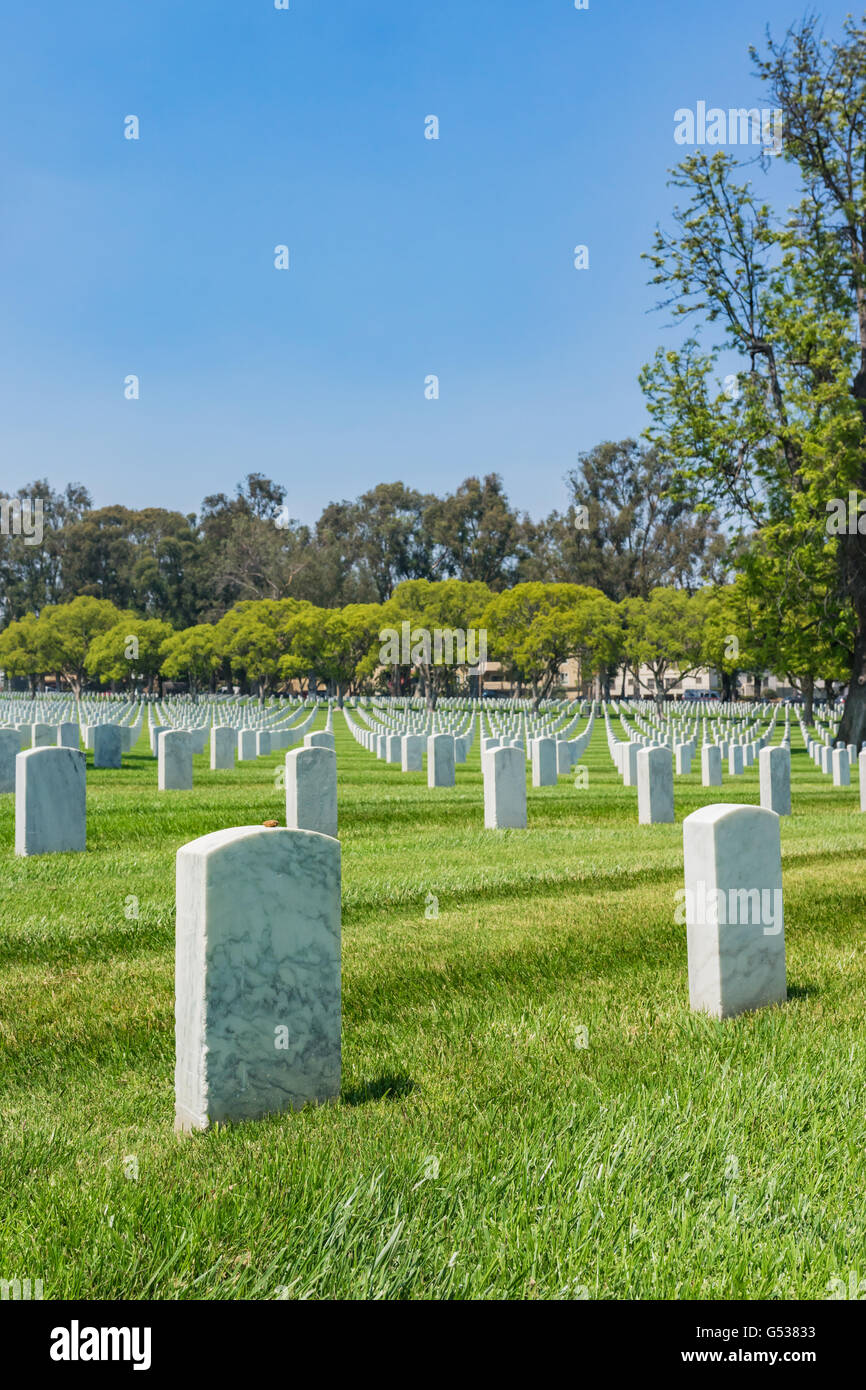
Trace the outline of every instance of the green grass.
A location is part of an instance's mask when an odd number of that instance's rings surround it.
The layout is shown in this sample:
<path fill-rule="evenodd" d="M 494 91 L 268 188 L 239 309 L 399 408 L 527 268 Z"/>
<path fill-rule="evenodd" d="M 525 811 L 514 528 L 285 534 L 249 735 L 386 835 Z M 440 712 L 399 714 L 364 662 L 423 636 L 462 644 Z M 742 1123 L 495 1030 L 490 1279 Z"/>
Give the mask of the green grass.
<path fill-rule="evenodd" d="M 427 791 L 425 776 L 386 766 L 358 747 L 337 715 L 343 882 L 343 1094 L 340 1103 L 182 1139 L 173 1136 L 174 855 L 179 845 L 216 828 L 285 818 L 274 775 L 282 753 L 216 775 L 197 757 L 193 792 L 160 794 L 144 738 L 117 773 L 88 770 L 88 853 L 15 859 L 12 796 L 0 797 L 0 1278 L 42 1278 L 45 1298 L 217 1299 L 330 1298 L 824 1298 L 829 1279 L 866 1269 L 864 829 L 856 787 L 839 791 L 809 763 L 794 725 L 794 816 L 782 823 L 789 1002 L 721 1024 L 688 1011 L 685 929 L 674 924 L 675 892 L 682 883 L 682 816 L 711 800 L 757 801 L 757 768 L 713 791 L 701 788 L 699 772 L 676 780 L 677 825 L 638 827 L 635 791 L 619 785 L 599 720 L 587 758 L 590 787 L 529 788 L 529 831 L 485 832 L 477 745 L 454 790 Z M 439 919 L 424 917 L 428 892 L 439 898 Z M 137 1159 L 138 1179 L 124 1176 L 128 1157 Z"/>

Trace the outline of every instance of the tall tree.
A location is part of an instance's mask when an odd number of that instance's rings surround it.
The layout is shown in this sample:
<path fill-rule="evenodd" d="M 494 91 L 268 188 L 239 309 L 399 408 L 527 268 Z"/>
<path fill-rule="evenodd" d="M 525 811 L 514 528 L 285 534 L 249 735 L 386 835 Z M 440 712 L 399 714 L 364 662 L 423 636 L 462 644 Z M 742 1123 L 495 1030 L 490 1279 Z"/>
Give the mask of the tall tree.
<path fill-rule="evenodd" d="M 508 502 L 501 477 L 493 472 L 482 479 L 470 476 L 451 494 L 431 502 L 425 514 L 425 524 L 437 547 L 437 571 L 466 581 L 484 583 L 495 591 L 505 589 L 518 578 L 520 563 L 527 555 L 524 526 L 519 515 Z"/>
<path fill-rule="evenodd" d="M 828 532 L 828 511 L 841 499 L 866 493 L 866 65 L 863 58 L 866 28 L 849 17 L 842 42 L 824 42 L 812 16 L 776 43 L 769 37 L 765 58 L 752 51 L 757 69 L 784 121 L 783 157 L 799 172 L 802 196 L 783 224 L 747 182 L 738 182 L 730 155 L 697 153 L 680 164 L 672 182 L 687 194 L 687 205 L 674 211 L 675 233 L 657 232 L 651 260 L 668 305 L 716 333 L 708 349 L 701 348 L 697 332 L 678 349 L 659 353 L 642 375 L 658 444 L 676 464 L 683 492 L 704 505 L 724 506 L 731 524 L 741 531 L 760 530 L 762 545 L 777 556 L 779 574 L 788 561 L 790 576 L 818 574 L 815 557 L 827 549 L 835 562 L 835 609 L 849 608 L 855 619 L 848 697 L 839 737 L 860 744 L 866 737 L 866 538 L 857 521 L 838 536 Z M 716 386 L 723 362 L 733 352 L 740 360 L 722 390 Z M 816 612 L 821 597 L 816 592 L 808 606 Z"/>
<path fill-rule="evenodd" d="M 670 460 L 662 458 L 658 451 L 631 439 L 607 441 L 580 455 L 579 466 L 566 475 L 572 502 L 564 514 L 554 513 L 545 522 L 543 547 L 544 571 L 538 578 L 591 585 L 617 601 L 629 596 L 646 597 L 653 588 L 670 584 L 695 590 L 703 579 L 719 577 L 725 545 L 716 516 L 694 510 L 683 496 L 672 496 L 675 468 Z"/>

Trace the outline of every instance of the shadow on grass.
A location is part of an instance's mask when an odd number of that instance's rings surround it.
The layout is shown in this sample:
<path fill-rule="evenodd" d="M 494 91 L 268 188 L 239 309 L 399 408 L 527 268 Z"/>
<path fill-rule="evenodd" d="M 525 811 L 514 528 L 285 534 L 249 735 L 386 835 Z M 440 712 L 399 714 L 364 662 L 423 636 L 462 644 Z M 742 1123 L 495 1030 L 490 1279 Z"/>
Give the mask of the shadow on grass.
<path fill-rule="evenodd" d="M 820 993 L 821 992 L 817 984 L 813 983 L 808 983 L 804 985 L 795 985 L 788 982 L 787 989 L 787 1000 L 801 999 L 807 999 Z"/>
<path fill-rule="evenodd" d="M 343 1091 L 341 1098 L 342 1104 L 354 1106 L 385 1099 L 397 1100 L 411 1093 L 416 1088 L 412 1079 L 404 1074 L 395 1074 L 387 1073 L 378 1078 L 365 1081 L 349 1090 Z"/>

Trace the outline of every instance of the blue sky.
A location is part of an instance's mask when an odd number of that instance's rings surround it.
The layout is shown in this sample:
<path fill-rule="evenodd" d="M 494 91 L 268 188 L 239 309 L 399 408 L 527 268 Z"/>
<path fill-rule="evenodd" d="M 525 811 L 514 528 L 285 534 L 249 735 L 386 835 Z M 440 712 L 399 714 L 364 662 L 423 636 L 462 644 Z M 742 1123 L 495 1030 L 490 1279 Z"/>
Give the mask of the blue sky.
<path fill-rule="evenodd" d="M 767 104 L 747 58 L 768 23 L 777 35 L 802 13 L 791 0 L 731 0 L 721 7 L 686 1 L 592 0 L 585 12 L 562 0 L 296 0 L 276 11 L 272 0 L 60 0 L 8 7 L 0 22 L 4 69 L 0 100 L 2 334 L 0 344 L 1 491 L 39 477 L 87 484 L 96 502 L 196 510 L 205 494 L 230 491 L 252 469 L 285 484 L 292 515 L 312 522 L 326 503 L 396 478 L 424 490 L 449 491 L 467 475 L 500 471 L 513 502 L 537 516 L 566 502 L 563 474 L 597 441 L 639 433 L 647 422 L 636 374 L 658 344 L 676 342 L 640 258 L 674 202 L 665 173 L 684 153 L 673 141 L 674 110 L 702 101 L 723 107 Z M 828 34 L 839 35 L 847 4 L 822 4 Z M 573 247 L 589 246 L 589 270 L 573 269 Z M 277 244 L 290 247 L 290 270 L 273 268 Z M 123 398 L 128 374 L 140 377 L 140 400 Z M 140 140 L 124 139 L 124 117 L 140 119 Z M 440 118 L 439 141 L 423 138 L 427 115 Z M 424 399 L 427 375 L 440 378 L 440 399 Z"/>

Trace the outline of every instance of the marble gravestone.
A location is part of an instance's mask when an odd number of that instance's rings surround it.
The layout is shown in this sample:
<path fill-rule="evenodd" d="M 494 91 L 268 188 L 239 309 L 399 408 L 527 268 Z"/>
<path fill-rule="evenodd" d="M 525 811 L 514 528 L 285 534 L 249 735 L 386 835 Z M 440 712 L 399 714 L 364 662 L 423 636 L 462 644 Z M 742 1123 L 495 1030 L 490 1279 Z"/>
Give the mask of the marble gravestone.
<path fill-rule="evenodd" d="M 705 744 L 701 750 L 702 786 L 722 786 L 722 750 L 718 745 Z"/>
<path fill-rule="evenodd" d="M 850 763 L 847 747 L 834 749 L 832 756 L 832 763 L 833 785 L 839 787 L 845 787 L 850 786 Z"/>
<path fill-rule="evenodd" d="M 338 1097 L 341 1083 L 341 1043 L 340 846 L 337 840 L 310 831 L 253 826 L 217 831 L 182 847 L 177 854 L 175 1130 L 205 1130 L 217 1122 L 250 1120 Z"/>
<path fill-rule="evenodd" d="M 256 750 L 257 744 L 256 731 L 251 729 L 239 729 L 237 735 L 237 757 L 238 761 L 252 760 L 256 757 Z"/>
<path fill-rule="evenodd" d="M 0 793 L 9 793 L 15 791 L 16 781 L 16 761 L 21 745 L 21 735 L 16 728 L 0 728 Z"/>
<path fill-rule="evenodd" d="M 234 766 L 237 738 L 235 729 L 231 726 L 215 726 L 210 732 L 210 767 L 212 771 L 221 770 L 232 770 Z"/>
<path fill-rule="evenodd" d="M 105 724 L 94 727 L 93 750 L 93 768 L 121 769 L 122 765 L 123 736 L 120 726 L 113 724 Z"/>
<path fill-rule="evenodd" d="M 621 768 L 624 786 L 635 786 L 637 782 L 637 758 L 640 750 L 640 746 L 635 740 L 621 745 Z"/>
<path fill-rule="evenodd" d="M 558 784 L 557 757 L 557 748 L 555 740 L 551 738 L 541 737 L 533 740 L 531 746 L 532 787 L 553 786 Z"/>
<path fill-rule="evenodd" d="M 521 750 L 508 747 L 499 747 L 486 753 L 483 760 L 484 784 L 484 822 L 487 829 L 527 828 L 527 805 L 525 759 Z"/>
<path fill-rule="evenodd" d="M 288 828 L 313 831 L 336 839 L 338 831 L 337 790 L 337 768 L 335 751 L 323 746 L 290 750 L 285 756 L 286 823 Z"/>
<path fill-rule="evenodd" d="M 45 723 L 35 723 L 31 726 L 32 742 L 32 748 L 57 746 L 57 730 L 56 726 Z"/>
<path fill-rule="evenodd" d="M 763 808 L 785 816 L 791 815 L 791 759 L 789 750 L 781 746 L 762 748 L 759 756 L 760 803 Z"/>
<path fill-rule="evenodd" d="M 674 793 L 672 763 L 669 749 L 666 745 L 644 748 L 639 751 L 637 758 L 638 816 L 639 824 L 670 823 L 674 821 Z"/>
<path fill-rule="evenodd" d="M 57 746 L 78 749 L 80 740 L 80 731 L 78 722 L 62 722 L 58 727 L 57 732 Z"/>
<path fill-rule="evenodd" d="M 158 736 L 158 790 L 191 790 L 193 785 L 192 748 L 189 733 L 184 730 L 165 730 Z"/>
<path fill-rule="evenodd" d="M 770 810 L 746 805 L 720 804 L 699 808 L 683 821 L 685 886 L 684 899 L 691 1009 L 722 1019 L 786 1000 L 786 976 L 779 816 Z"/>
<path fill-rule="evenodd" d="M 333 733 L 327 730 L 322 730 L 312 733 L 306 734 L 304 738 L 304 747 L 308 748 L 315 747 L 322 747 L 335 750 L 335 737 Z"/>
<path fill-rule="evenodd" d="M 445 733 L 431 734 L 427 740 L 427 760 L 428 788 L 445 787 L 454 787 L 456 782 L 455 763 L 455 741 L 453 735 Z"/>
<path fill-rule="evenodd" d="M 86 848 L 86 757 L 82 751 L 65 748 L 45 748 L 27 750 L 16 755 L 15 854 L 24 856 L 60 852 L 83 852 Z"/>
<path fill-rule="evenodd" d="M 406 734 L 402 739 L 402 772 L 421 772 L 423 768 L 423 759 L 425 740 L 423 735 Z"/>
<path fill-rule="evenodd" d="M 271 735 L 269 731 L 261 730 L 256 733 L 256 752 L 257 756 L 269 755 L 271 751 Z"/>
<path fill-rule="evenodd" d="M 167 726 L 158 724 L 150 726 L 149 733 L 149 740 L 152 753 L 156 756 L 158 751 L 158 743 L 159 735 L 165 730 Z M 91 748 L 92 744 L 89 743 L 86 745 Z"/>

